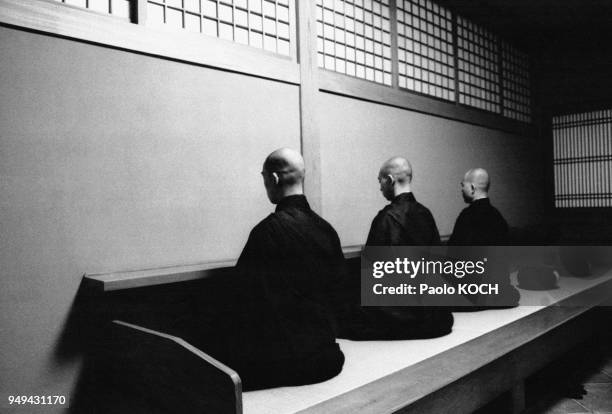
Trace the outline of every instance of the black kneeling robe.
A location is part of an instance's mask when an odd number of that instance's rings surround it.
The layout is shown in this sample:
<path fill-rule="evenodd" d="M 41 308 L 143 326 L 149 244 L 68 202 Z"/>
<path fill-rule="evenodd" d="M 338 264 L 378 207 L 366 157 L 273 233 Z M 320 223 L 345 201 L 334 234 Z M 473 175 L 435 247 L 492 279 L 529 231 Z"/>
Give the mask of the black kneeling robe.
<path fill-rule="evenodd" d="M 492 308 L 517 306 L 520 296 L 519 292 L 510 282 L 508 268 L 503 250 L 497 249 L 491 246 L 502 246 L 508 244 L 508 224 L 501 214 L 490 202 L 489 198 L 482 198 L 474 201 L 460 213 L 455 223 L 452 234 L 449 240 L 449 255 L 456 259 L 466 260 L 467 259 L 480 260 L 486 256 L 488 260 L 485 274 L 472 278 L 473 283 L 482 283 L 497 284 L 499 288 L 499 294 L 486 296 L 478 295 L 468 295 L 467 297 L 474 306 L 460 307 L 454 311 L 468 311 Z"/>
<path fill-rule="evenodd" d="M 445 335 L 451 332 L 453 323 L 452 313 L 448 309 L 421 306 L 417 307 L 405 307 L 390 306 L 386 307 L 361 307 L 349 317 L 344 317 L 340 337 L 357 340 L 394 339 L 410 339 L 431 338 Z M 366 244 L 370 246 L 427 246 L 440 244 L 440 236 L 434 219 L 429 209 L 417 202 L 412 193 L 402 193 L 376 215 L 372 223 Z"/>
<path fill-rule="evenodd" d="M 238 372 L 246 390 L 281 386 L 309 384 L 326 380 L 337 375 L 342 369 L 344 356 L 336 342 L 331 306 L 346 274 L 344 258 L 338 236 L 332 226 L 311 210 L 303 194 L 284 198 L 277 206 L 275 211 L 253 228 L 236 266 L 236 275 L 232 288 L 233 309 L 228 318 L 225 363 Z"/>
<path fill-rule="evenodd" d="M 393 199 L 391 203 L 381 210 L 374 219 L 371 225 L 366 244 L 370 246 L 427 246 L 440 244 L 440 236 L 434 219 L 429 209 L 424 206 L 417 201 L 412 193 L 402 193 Z"/>
<path fill-rule="evenodd" d="M 488 198 L 483 198 L 472 202 L 467 208 L 463 209 L 456 221 L 454 226 L 453 231 L 448 243 L 450 245 L 462 245 L 466 246 L 475 245 L 485 246 L 488 245 L 492 246 L 506 244 L 508 239 L 508 226 L 506 221 L 501 214 L 490 202 Z"/>

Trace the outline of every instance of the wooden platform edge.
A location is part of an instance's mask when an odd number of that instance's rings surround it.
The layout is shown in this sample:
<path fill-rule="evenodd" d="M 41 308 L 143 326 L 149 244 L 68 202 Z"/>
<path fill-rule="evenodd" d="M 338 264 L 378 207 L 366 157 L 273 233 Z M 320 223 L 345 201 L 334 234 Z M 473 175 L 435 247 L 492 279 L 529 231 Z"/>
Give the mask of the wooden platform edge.
<path fill-rule="evenodd" d="M 242 382 L 237 372 L 221 362 L 178 337 L 119 320 L 113 320 L 112 323 L 116 325 L 150 335 L 153 337 L 162 338 L 173 342 L 178 346 L 189 352 L 227 377 L 233 385 L 233 391 L 235 402 L 235 414 L 242 414 L 243 410 L 242 399 Z"/>
<path fill-rule="evenodd" d="M 172 266 L 157 268 L 118 272 L 94 274 L 86 273 L 82 276 L 85 287 L 91 291 L 100 293 L 133 288 L 152 286 L 171 283 L 204 279 L 230 270 L 236 263 L 236 259 L 227 259 L 229 260 L 214 261 L 188 265 Z M 360 257 L 363 246 L 359 245 L 342 247 L 346 259 L 354 259 Z"/>
<path fill-rule="evenodd" d="M 425 413 L 447 412 L 450 406 L 457 413 L 470 412 L 482 406 L 546 364 L 588 334 L 585 324 L 577 322 L 582 315 L 609 299 L 608 294 L 612 288 L 612 279 L 550 306 L 545 307 L 525 317 L 416 364 L 399 370 L 394 373 L 303 410 L 299 414 L 338 414 Z M 589 302 L 590 306 L 576 306 Z"/>

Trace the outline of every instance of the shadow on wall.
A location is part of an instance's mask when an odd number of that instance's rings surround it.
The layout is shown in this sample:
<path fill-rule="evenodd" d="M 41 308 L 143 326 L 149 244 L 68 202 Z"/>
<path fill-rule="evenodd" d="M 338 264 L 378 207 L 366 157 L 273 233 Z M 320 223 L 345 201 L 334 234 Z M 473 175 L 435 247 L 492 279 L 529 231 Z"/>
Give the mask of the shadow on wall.
<path fill-rule="evenodd" d="M 83 334 L 85 329 L 89 326 L 85 317 L 88 302 L 85 298 L 85 289 L 82 280 L 74 300 L 68 314 L 67 320 L 61 333 L 53 354 L 55 362 L 59 365 L 67 363 L 82 355 L 84 348 L 85 337 Z"/>
<path fill-rule="evenodd" d="M 79 358 L 83 361 L 74 390 L 72 389 L 69 413 L 80 413 L 111 412 L 106 410 L 102 411 L 103 407 L 100 403 L 104 399 L 114 399 L 116 393 L 111 385 L 113 381 L 108 370 L 104 369 L 105 365 L 101 350 L 104 346 L 105 337 L 104 332 L 108 322 L 101 314 L 97 308 L 99 298 L 91 294 L 82 280 L 69 312 L 68 317 L 58 341 L 54 353 L 54 362 L 58 365 L 64 365 Z M 94 401 L 94 396 L 101 401 Z M 116 402 L 110 406 L 116 406 Z"/>

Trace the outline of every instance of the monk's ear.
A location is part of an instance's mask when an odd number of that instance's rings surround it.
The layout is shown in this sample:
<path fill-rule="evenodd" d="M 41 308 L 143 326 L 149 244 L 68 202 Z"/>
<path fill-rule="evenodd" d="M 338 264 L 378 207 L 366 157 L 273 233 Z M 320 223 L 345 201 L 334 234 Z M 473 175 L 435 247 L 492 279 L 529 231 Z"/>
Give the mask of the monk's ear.
<path fill-rule="evenodd" d="M 280 179 L 278 173 L 274 172 L 271 174 L 274 181 L 275 185 L 278 185 L 280 181 Z"/>
<path fill-rule="evenodd" d="M 387 177 L 388 177 L 391 184 L 392 186 L 395 182 L 395 179 L 392 174 L 388 174 Z"/>
<path fill-rule="evenodd" d="M 475 188 L 474 184 L 470 184 L 471 192 L 473 195 L 475 192 Z"/>

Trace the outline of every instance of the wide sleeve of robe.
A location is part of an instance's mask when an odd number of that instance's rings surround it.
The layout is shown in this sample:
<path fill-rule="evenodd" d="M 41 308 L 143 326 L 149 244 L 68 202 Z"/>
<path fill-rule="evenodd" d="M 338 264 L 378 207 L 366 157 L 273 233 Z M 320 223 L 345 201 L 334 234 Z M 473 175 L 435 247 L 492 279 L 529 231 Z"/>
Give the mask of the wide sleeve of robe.
<path fill-rule="evenodd" d="M 372 246 L 423 245 L 438 245 L 440 242 L 440 235 L 434 219 L 431 213 L 426 208 L 413 208 L 406 214 L 402 216 L 393 211 L 385 209 L 380 212 L 373 221 L 367 238 L 366 245 Z"/>
<path fill-rule="evenodd" d="M 366 245 L 371 246 L 388 246 L 397 244 L 397 241 L 401 240 L 402 233 L 402 229 L 395 221 L 392 216 L 389 215 L 386 210 L 381 210 L 373 220 L 370 229 L 367 239 Z"/>

